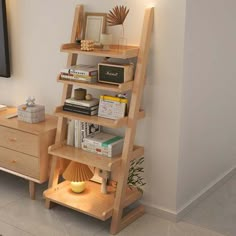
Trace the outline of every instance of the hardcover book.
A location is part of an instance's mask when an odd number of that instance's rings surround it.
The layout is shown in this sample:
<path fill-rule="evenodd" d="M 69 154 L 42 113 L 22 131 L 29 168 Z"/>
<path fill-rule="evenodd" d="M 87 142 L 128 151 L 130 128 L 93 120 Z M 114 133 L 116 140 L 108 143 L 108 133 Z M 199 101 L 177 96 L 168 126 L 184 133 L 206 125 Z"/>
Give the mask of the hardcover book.
<path fill-rule="evenodd" d="M 98 71 L 98 69 L 96 65 L 86 65 L 81 64 L 77 65 L 71 66 L 70 67 L 62 69 L 61 72 L 61 73 L 74 74 L 80 75 L 91 76 L 97 75 Z"/>
<path fill-rule="evenodd" d="M 86 115 L 94 116 L 92 115 L 97 115 L 98 113 L 98 109 L 92 110 L 83 109 L 74 107 L 72 106 L 64 105 L 63 108 L 64 112 L 65 111 L 73 112 Z"/>
<path fill-rule="evenodd" d="M 94 99 L 87 101 L 89 100 L 77 100 L 73 98 L 69 98 L 64 101 L 67 103 L 77 105 L 86 107 L 90 107 L 95 106 L 99 104 L 99 100 L 95 98 L 92 98 Z"/>
<path fill-rule="evenodd" d="M 61 78 L 62 79 L 71 80 L 85 82 L 92 83 L 96 83 L 97 81 L 97 76 L 88 76 L 78 75 L 63 73 L 62 72 L 60 76 Z"/>
<path fill-rule="evenodd" d="M 110 134 L 101 132 L 99 133 L 90 135 L 85 138 L 84 139 L 82 143 L 82 149 L 87 151 L 95 153 L 101 155 L 109 157 L 111 157 L 121 153 L 122 151 L 124 141 L 123 137 Z"/>
<path fill-rule="evenodd" d="M 69 107 L 81 109 L 89 111 L 92 111 L 98 109 L 98 105 L 93 106 L 89 107 L 78 105 L 65 102 L 64 105 L 64 106 L 68 106 Z"/>

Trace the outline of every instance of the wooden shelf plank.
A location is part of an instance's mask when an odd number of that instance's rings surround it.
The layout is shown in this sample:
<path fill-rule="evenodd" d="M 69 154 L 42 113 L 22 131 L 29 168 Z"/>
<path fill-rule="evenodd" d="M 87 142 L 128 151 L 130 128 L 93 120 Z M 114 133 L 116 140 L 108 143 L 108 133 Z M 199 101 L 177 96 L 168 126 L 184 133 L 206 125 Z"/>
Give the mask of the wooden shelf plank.
<path fill-rule="evenodd" d="M 85 151 L 80 148 L 74 148 L 76 147 L 61 144 L 61 145 L 56 144 L 49 147 L 49 154 L 62 158 L 78 162 L 99 168 L 104 170 L 111 171 L 112 167 L 119 165 L 121 160 L 121 155 L 116 156 L 111 158 L 99 155 L 89 152 Z"/>
<path fill-rule="evenodd" d="M 97 167 L 97 168 L 105 170 L 110 171 L 115 167 L 120 165 L 121 159 L 122 154 L 115 156 L 111 158 L 85 151 L 80 148 L 77 148 L 63 144 L 55 144 L 49 147 L 49 154 L 62 158 L 74 161 L 91 166 Z M 144 148 L 139 146 L 134 146 L 132 157 L 132 159 L 136 158 L 141 157 L 144 155 Z"/>
<path fill-rule="evenodd" d="M 104 50 L 97 48 L 94 49 L 94 51 L 81 51 L 80 49 L 80 45 L 79 45 L 75 43 L 66 43 L 68 44 L 63 44 L 61 47 L 61 52 L 71 53 L 78 54 L 93 56 L 105 57 L 109 57 L 116 58 L 125 59 L 130 58 L 137 57 L 139 49 L 139 47 L 135 46 L 128 46 L 130 45 L 124 46 L 112 45 L 110 46 L 110 50 Z"/>
<path fill-rule="evenodd" d="M 71 119 L 75 120 L 79 120 L 91 123 L 96 124 L 107 127 L 113 128 L 117 128 L 126 126 L 128 121 L 128 117 L 126 117 L 116 120 L 104 118 L 96 116 L 93 116 L 85 115 L 73 112 L 63 111 L 63 107 L 61 106 L 60 106 L 56 108 L 55 115 L 59 117 L 62 117 Z"/>
<path fill-rule="evenodd" d="M 113 128 L 118 128 L 132 125 L 132 119 L 128 119 L 128 117 L 124 117 L 116 120 L 105 118 L 102 117 L 85 115 L 73 112 L 65 111 L 63 110 L 63 106 L 58 106 L 55 111 L 54 114 L 59 117 L 62 117 L 74 120 L 80 120 L 82 121 L 100 125 L 103 126 Z M 141 109 L 137 117 L 139 121 L 139 119 L 143 119 L 145 116 L 145 112 L 142 110 Z"/>
<path fill-rule="evenodd" d="M 111 217 L 113 209 L 114 201 L 114 195 L 115 191 L 113 187 L 108 186 L 108 194 L 101 194 L 101 185 L 88 180 L 86 183 L 86 188 L 84 192 L 78 194 L 71 191 L 70 186 L 70 181 L 64 181 L 53 188 L 47 189 L 44 193 L 45 198 L 51 201 L 64 206 L 91 216 L 104 221 Z M 132 188 L 133 189 L 127 188 L 126 197 L 124 204 L 124 208 L 125 207 L 141 198 L 142 193 L 136 189 Z"/>
<path fill-rule="evenodd" d="M 132 90 L 133 86 L 133 81 L 128 81 L 130 82 L 123 83 L 119 85 L 115 85 L 103 83 L 96 82 L 98 83 L 90 83 L 78 81 L 73 80 L 63 79 L 59 76 L 58 75 L 57 81 L 62 83 L 71 85 L 75 85 L 86 88 L 90 88 L 109 91 L 120 93 Z"/>

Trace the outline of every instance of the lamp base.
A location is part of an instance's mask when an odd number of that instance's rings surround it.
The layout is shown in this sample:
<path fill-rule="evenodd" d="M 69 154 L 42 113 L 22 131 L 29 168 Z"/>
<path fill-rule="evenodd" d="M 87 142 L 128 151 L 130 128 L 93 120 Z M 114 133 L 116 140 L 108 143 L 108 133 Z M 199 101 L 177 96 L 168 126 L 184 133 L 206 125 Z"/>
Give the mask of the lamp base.
<path fill-rule="evenodd" d="M 70 187 L 71 185 L 71 190 L 76 193 L 80 193 L 84 191 L 85 189 L 85 182 L 71 182 Z"/>

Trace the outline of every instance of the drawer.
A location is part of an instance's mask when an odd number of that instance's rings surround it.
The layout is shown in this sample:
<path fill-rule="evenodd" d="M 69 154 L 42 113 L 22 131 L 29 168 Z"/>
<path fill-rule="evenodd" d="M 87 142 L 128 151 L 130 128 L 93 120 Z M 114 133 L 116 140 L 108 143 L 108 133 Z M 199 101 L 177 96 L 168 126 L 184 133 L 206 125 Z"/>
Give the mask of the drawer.
<path fill-rule="evenodd" d="M 0 147 L 0 167 L 1 167 L 14 171 L 23 175 L 29 176 L 33 178 L 39 179 L 39 172 L 40 168 L 39 163 L 39 159 L 35 157 L 21 153 L 7 149 L 7 148 Z"/>
<path fill-rule="evenodd" d="M 1 136 L 0 141 L 0 146 L 5 147 L 10 149 L 31 155 L 39 157 L 39 137 L 35 135 L 9 128 L 1 126 L 0 127 L 0 132 Z"/>

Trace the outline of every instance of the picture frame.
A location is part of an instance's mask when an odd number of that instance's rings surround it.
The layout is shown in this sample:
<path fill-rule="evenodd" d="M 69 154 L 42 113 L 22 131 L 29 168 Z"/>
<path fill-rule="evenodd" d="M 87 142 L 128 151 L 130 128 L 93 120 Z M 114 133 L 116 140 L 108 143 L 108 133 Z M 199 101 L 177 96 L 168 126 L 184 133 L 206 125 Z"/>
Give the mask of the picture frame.
<path fill-rule="evenodd" d="M 93 40 L 95 44 L 99 44 L 100 40 L 100 36 L 101 34 L 106 32 L 106 20 L 107 14 L 105 13 L 100 13 L 86 12 L 85 15 L 84 26 L 83 35 L 83 39 L 88 40 Z"/>

